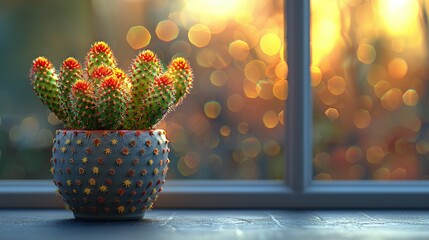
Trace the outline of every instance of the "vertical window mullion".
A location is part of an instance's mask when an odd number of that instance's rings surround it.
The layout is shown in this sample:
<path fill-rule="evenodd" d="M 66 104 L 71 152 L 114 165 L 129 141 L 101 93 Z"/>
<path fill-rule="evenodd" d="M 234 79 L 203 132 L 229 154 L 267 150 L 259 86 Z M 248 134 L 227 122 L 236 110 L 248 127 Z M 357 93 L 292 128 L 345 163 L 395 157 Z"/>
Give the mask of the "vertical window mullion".
<path fill-rule="evenodd" d="M 310 63 L 310 0 L 285 0 L 286 38 L 286 55 L 289 67 L 288 78 L 288 88 L 289 92 L 285 111 L 286 113 L 285 135 L 286 153 L 286 182 L 294 191 L 301 192 L 308 186 L 312 178 L 312 167 L 311 163 L 312 149 L 312 104 L 311 85 L 309 69 Z"/>

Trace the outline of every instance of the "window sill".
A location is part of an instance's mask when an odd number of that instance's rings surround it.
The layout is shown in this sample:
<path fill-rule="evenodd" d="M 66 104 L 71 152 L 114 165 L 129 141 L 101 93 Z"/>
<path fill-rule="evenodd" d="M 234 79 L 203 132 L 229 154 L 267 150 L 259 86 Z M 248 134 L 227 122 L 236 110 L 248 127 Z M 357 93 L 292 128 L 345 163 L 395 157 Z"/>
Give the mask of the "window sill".
<path fill-rule="evenodd" d="M 285 185 L 283 181 L 267 180 L 232 181 L 224 180 L 171 180 L 166 182 L 164 189 L 156 204 L 156 208 L 237 208 L 245 209 L 290 208 L 300 209 L 309 208 L 422 208 L 429 208 L 429 182 L 423 181 L 389 182 L 348 181 L 326 182 L 314 182 L 302 192 L 295 192 Z M 0 185 L 0 208 L 60 208 L 64 207 L 60 197 L 56 196 L 55 187 L 50 180 L 1 180 Z"/>
<path fill-rule="evenodd" d="M 0 228 L 2 232 L 2 239 L 139 239 L 143 237 L 147 239 L 184 239 L 188 240 L 199 239 L 268 239 L 272 240 L 281 239 L 321 239 L 347 239 L 427 239 L 429 232 L 427 226 L 429 215 L 428 211 L 370 211 L 366 210 L 348 211 L 322 211 L 254 210 L 158 210 L 148 211 L 142 221 L 74 221 L 72 213 L 64 210 L 29 210 L 0 210 Z"/>

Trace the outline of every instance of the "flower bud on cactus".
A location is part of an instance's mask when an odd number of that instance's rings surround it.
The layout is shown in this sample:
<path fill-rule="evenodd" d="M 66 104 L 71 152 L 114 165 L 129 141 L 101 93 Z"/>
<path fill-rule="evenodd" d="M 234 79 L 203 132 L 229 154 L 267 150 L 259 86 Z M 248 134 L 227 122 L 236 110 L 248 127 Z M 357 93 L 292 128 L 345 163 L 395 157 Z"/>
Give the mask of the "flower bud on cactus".
<path fill-rule="evenodd" d="M 137 122 L 137 128 L 142 129 L 149 129 L 156 125 L 159 121 L 163 119 L 170 109 L 170 108 L 175 101 L 175 92 L 173 82 L 168 75 L 163 75 L 156 78 L 154 85 L 150 88 L 148 92 L 148 96 L 143 102 L 143 107 L 141 111 L 144 117 Z"/>
<path fill-rule="evenodd" d="M 184 58 L 180 57 L 173 60 L 168 67 L 168 72 L 169 76 L 173 79 L 173 83 L 176 91 L 175 96 L 175 105 L 180 104 L 189 92 L 192 87 L 193 79 L 193 74 L 189 63 L 184 59 Z"/>
<path fill-rule="evenodd" d="M 97 104 L 99 112 L 99 120 L 100 128 L 105 129 L 116 129 L 120 127 L 124 120 L 127 106 L 129 99 L 127 92 L 128 91 L 124 91 L 123 82 L 115 76 L 117 75 L 113 75 L 108 77 L 102 82 L 97 94 L 98 98 Z"/>
<path fill-rule="evenodd" d="M 95 107 L 95 103 L 93 91 L 89 83 L 83 80 L 78 80 L 72 87 L 71 96 L 70 94 L 71 99 L 72 109 L 75 111 L 74 114 L 76 117 L 76 121 L 80 129 L 97 129 L 98 125 L 97 124 L 98 120 L 96 117 Z"/>
<path fill-rule="evenodd" d="M 105 65 L 108 67 L 115 68 L 116 66 L 116 60 L 114 57 L 113 53 L 110 48 L 106 43 L 102 42 L 97 42 L 92 45 L 92 46 L 88 52 L 85 65 L 88 76 L 92 76 L 93 72 L 96 68 L 100 66 Z"/>
<path fill-rule="evenodd" d="M 33 86 L 33 88 L 37 95 L 41 100 L 60 120 L 65 121 L 67 117 L 67 113 L 61 106 L 60 93 L 57 85 L 58 77 L 52 64 L 49 60 L 44 57 L 39 57 L 33 61 L 33 65 L 30 76 Z"/>
<path fill-rule="evenodd" d="M 72 109 L 71 111 L 70 95 L 73 84 L 78 80 L 83 78 L 81 66 L 78 61 L 74 58 L 70 57 L 63 61 L 60 70 L 60 77 L 58 83 L 58 87 L 61 94 L 60 95 L 61 105 L 67 113 L 67 122 L 73 126 L 73 122 L 74 116 Z"/>
<path fill-rule="evenodd" d="M 135 58 L 131 66 L 131 79 L 132 89 L 131 91 L 132 101 L 128 110 L 128 116 L 126 122 L 126 127 L 131 129 L 137 127 L 138 122 L 143 116 L 143 112 L 140 110 L 144 107 L 143 104 L 144 99 L 147 98 L 146 94 L 151 86 L 154 84 L 155 77 L 160 74 L 162 70 L 162 66 L 158 58 L 152 51 L 148 50 L 144 50 Z"/>

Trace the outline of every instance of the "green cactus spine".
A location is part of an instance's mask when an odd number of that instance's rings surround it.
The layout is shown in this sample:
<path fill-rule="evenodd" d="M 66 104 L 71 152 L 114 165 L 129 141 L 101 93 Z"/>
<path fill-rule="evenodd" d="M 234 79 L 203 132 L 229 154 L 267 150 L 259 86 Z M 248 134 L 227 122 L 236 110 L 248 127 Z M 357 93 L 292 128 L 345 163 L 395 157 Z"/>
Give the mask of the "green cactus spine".
<path fill-rule="evenodd" d="M 143 106 L 143 103 L 147 97 L 146 94 L 151 86 L 154 84 L 155 78 L 157 76 L 161 73 L 162 69 L 162 65 L 159 60 L 157 56 L 152 51 L 148 50 L 144 50 L 135 58 L 131 66 L 131 72 L 130 72 L 132 85 L 131 92 L 132 101 L 128 109 L 128 116 L 125 123 L 125 127 L 129 129 L 139 129 L 138 124 L 143 116 L 142 110 Z"/>
<path fill-rule="evenodd" d="M 83 78 L 83 75 L 81 66 L 75 58 L 70 57 L 63 61 L 60 70 L 60 77 L 58 83 L 57 83 L 60 94 L 61 105 L 67 114 L 67 121 L 70 127 L 75 127 L 74 125 L 75 117 L 73 112 L 71 108 L 70 95 L 73 84 L 78 80 Z"/>
<path fill-rule="evenodd" d="M 172 79 L 169 78 L 168 75 L 163 75 L 156 78 L 153 86 L 149 89 L 147 97 L 143 102 L 143 107 L 140 111 L 143 113 L 143 117 L 137 123 L 137 129 L 150 129 L 154 127 L 158 122 L 162 120 L 169 111 L 172 105 L 175 101 L 175 91 Z"/>
<path fill-rule="evenodd" d="M 55 69 L 50 61 L 44 57 L 39 57 L 33 61 L 33 65 L 30 77 L 32 81 L 33 88 L 37 95 L 46 106 L 61 120 L 65 122 L 67 118 L 67 114 L 65 110 L 61 106 L 60 93 L 57 85 L 58 77 L 56 73 Z"/>
<path fill-rule="evenodd" d="M 106 43 L 102 42 L 95 42 L 91 47 L 87 55 L 86 60 L 85 67 L 86 65 L 86 71 L 87 75 L 91 78 L 93 75 L 93 73 L 97 67 L 104 65 L 111 68 L 115 68 L 117 63 L 113 53 L 110 48 Z M 99 82 L 95 83 L 99 85 Z"/>
<path fill-rule="evenodd" d="M 125 117 L 127 105 L 129 98 L 127 91 L 124 91 L 123 82 L 115 75 L 113 75 L 105 78 L 101 85 L 98 94 L 97 108 L 99 116 L 99 127 L 103 129 L 116 129 L 121 128 L 121 124 L 122 124 Z"/>
<path fill-rule="evenodd" d="M 173 79 L 173 83 L 175 88 L 175 102 L 176 106 L 181 103 L 186 96 L 190 91 L 192 87 L 193 79 L 193 74 L 189 63 L 182 57 L 178 57 L 173 60 L 168 67 L 168 73 L 171 79 Z"/>
<path fill-rule="evenodd" d="M 70 95 L 71 99 L 72 108 L 76 117 L 76 121 L 78 128 L 83 129 L 98 129 L 98 122 L 97 115 L 95 111 L 95 103 L 93 91 L 89 83 L 83 80 L 79 80 L 72 86 L 72 90 Z"/>

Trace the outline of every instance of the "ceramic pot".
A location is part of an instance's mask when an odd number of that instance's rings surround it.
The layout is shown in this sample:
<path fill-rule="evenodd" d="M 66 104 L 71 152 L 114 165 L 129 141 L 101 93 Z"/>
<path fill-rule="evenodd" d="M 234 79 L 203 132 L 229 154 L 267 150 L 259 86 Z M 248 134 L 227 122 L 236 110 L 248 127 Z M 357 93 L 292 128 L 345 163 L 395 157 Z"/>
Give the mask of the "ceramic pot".
<path fill-rule="evenodd" d="M 161 130 L 141 131 L 135 131 L 123 130 L 119 131 L 87 130 L 57 130 L 53 145 L 51 162 L 52 166 L 51 171 L 54 177 L 54 182 L 64 201 L 77 219 L 112 220 L 118 220 L 141 219 L 144 215 L 145 211 L 151 209 L 159 194 L 162 190 L 170 160 L 168 158 L 169 149 L 165 131 Z"/>

